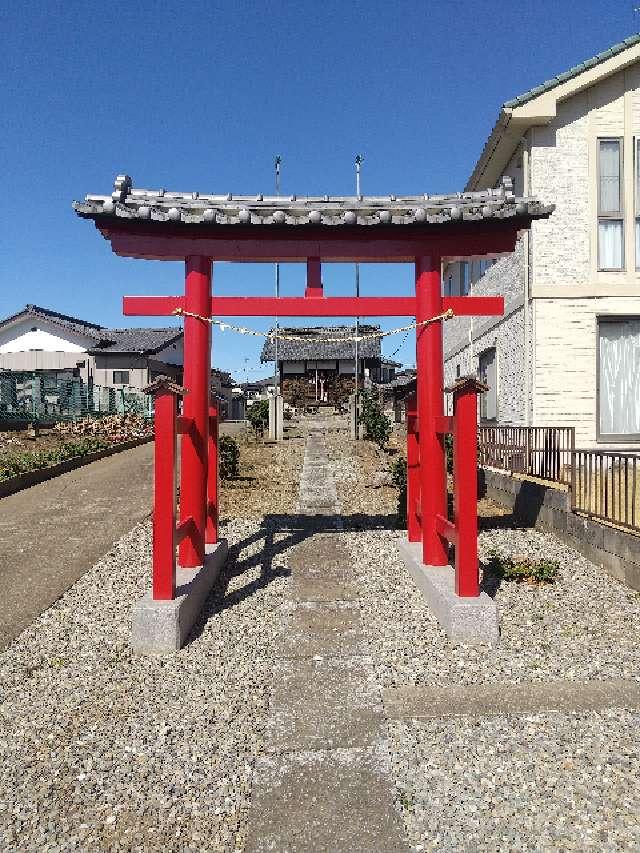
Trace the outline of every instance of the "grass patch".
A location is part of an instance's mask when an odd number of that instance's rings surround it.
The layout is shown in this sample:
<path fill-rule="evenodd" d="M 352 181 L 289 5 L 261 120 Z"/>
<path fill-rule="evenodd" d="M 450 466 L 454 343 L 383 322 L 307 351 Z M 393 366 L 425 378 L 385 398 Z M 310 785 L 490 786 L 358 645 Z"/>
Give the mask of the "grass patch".
<path fill-rule="evenodd" d="M 524 582 L 536 585 L 544 585 L 554 583 L 560 573 L 560 563 L 556 560 L 547 559 L 533 560 L 527 557 L 516 556 L 512 557 L 502 555 L 492 548 L 488 554 L 488 561 L 486 565 L 486 571 L 505 581 Z"/>
<path fill-rule="evenodd" d="M 104 438 L 94 437 L 88 437 L 72 442 L 66 442 L 53 449 L 30 452 L 26 451 L 9 455 L 0 459 L 0 481 L 9 479 L 16 476 L 49 467 L 72 458 L 79 457 L 107 449 L 114 444 Z"/>

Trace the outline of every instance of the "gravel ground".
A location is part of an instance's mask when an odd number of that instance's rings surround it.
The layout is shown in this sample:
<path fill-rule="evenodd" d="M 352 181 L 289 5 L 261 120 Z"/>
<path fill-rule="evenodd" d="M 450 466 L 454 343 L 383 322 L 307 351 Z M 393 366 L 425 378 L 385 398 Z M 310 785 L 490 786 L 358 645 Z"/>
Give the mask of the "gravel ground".
<path fill-rule="evenodd" d="M 266 527 L 254 514 L 265 499 L 264 483 L 285 483 L 268 509 L 290 513 L 304 444 L 296 438 L 274 453 L 280 471 L 262 474 L 258 449 L 252 458 L 258 480 L 235 505 L 236 518 L 222 527 L 233 546 L 230 563 L 195 631 L 195 640 L 172 659 L 134 658 L 128 646 L 130 608 L 148 584 L 150 541 L 149 525 L 139 525 L 0 656 L 0 848 L 14 851 L 119 850 L 135 851 L 244 850 L 254 760 L 262 753 L 276 650 L 285 631 L 289 580 L 285 560 L 298 537 Z M 458 717 L 389 723 L 389 738 L 398 802 L 414 850 L 639 850 L 640 779 L 637 712 L 607 711 L 483 717 Z M 396 492 L 369 486 L 381 459 L 371 446 L 361 445 L 358 465 L 349 459 L 347 438 L 329 434 L 332 465 L 345 511 L 387 518 L 387 529 L 343 532 L 341 540 L 350 546 L 356 575 L 362 575 L 360 609 L 378 687 L 625 678 L 640 679 L 639 652 L 640 598 L 552 537 L 519 529 L 488 528 L 481 533 L 481 555 L 493 546 L 503 553 L 543 555 L 561 560 L 561 579 L 548 588 L 504 583 L 495 592 L 502 615 L 502 641 L 496 649 L 453 648 L 438 627 L 398 558 L 394 542 L 401 533 L 390 529 Z"/>
<path fill-rule="evenodd" d="M 640 624 L 640 595 L 616 581 L 555 538 L 533 530 L 498 529 L 481 532 L 481 560 L 491 546 L 504 553 L 551 557 L 560 560 L 561 577 L 554 585 L 542 586 L 503 582 L 495 594 L 501 613 L 501 642 L 494 648 L 455 646 L 444 636 L 399 558 L 393 541 L 402 533 L 371 531 L 350 535 L 353 556 L 368 582 L 363 588 L 362 605 L 373 634 L 378 637 L 377 664 L 382 686 L 475 684 L 491 682 L 510 683 L 558 679 L 625 678 L 640 679 L 640 656 L 637 640 Z"/>
<path fill-rule="evenodd" d="M 226 573 L 228 587 L 222 579 L 196 632 L 198 638 L 175 657 L 162 660 L 133 656 L 128 648 L 130 608 L 148 584 L 150 528 L 142 524 L 121 540 L 115 548 L 42 616 L 0 657 L 0 849 L 21 851 L 112 850 L 169 851 L 200 850 L 222 851 L 243 850 L 253 762 L 262 745 L 273 662 L 273 640 L 281 634 L 283 590 L 287 582 L 277 535 L 265 553 L 260 522 L 237 520 L 222 531 L 234 543 L 247 542 Z"/>
<path fill-rule="evenodd" d="M 398 801 L 414 851 L 481 851 L 628 851 L 640 849 L 640 762 L 638 758 L 638 713 L 614 710 L 605 712 L 576 714 L 550 713 L 521 717 L 473 717 L 390 724 L 390 737 L 393 766 L 397 779 Z"/>
<path fill-rule="evenodd" d="M 489 851 L 504 850 L 548 851 L 579 850 L 627 851 L 640 849 L 640 713 L 622 710 L 598 712 L 544 713 L 526 716 L 464 716 L 389 722 L 389 743 L 397 790 L 397 801 L 413 850 Z M 535 531 L 497 528 L 480 533 L 481 559 L 491 547 L 503 554 L 558 558 L 562 575 L 555 584 L 543 587 L 503 582 L 495 593 L 502 616 L 502 640 L 497 648 L 454 647 L 443 634 L 398 558 L 393 540 L 403 534 L 376 530 L 348 535 L 355 563 L 363 576 L 361 612 L 370 637 L 376 680 L 384 687 L 464 685 L 617 678 L 640 679 L 640 656 L 637 640 L 640 623 L 640 595 L 617 582 L 555 538 Z M 489 504 L 484 505 L 486 516 L 495 514 Z"/>

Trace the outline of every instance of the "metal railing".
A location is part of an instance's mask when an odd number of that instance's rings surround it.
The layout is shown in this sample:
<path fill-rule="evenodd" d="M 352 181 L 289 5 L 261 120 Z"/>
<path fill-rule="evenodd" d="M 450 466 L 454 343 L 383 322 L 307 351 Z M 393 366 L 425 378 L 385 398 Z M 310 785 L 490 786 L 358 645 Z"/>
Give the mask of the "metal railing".
<path fill-rule="evenodd" d="M 578 449 L 573 454 L 574 462 L 572 476 L 571 490 L 573 511 L 629 529 L 640 532 L 640 453 Z"/>
<path fill-rule="evenodd" d="M 575 445 L 575 428 L 555 426 L 546 427 L 496 426 L 482 425 L 479 429 L 478 451 L 480 465 L 496 468 L 514 474 L 520 474 L 567 485 L 571 484 L 572 455 Z"/>
<path fill-rule="evenodd" d="M 152 416 L 152 400 L 150 396 L 135 388 L 127 386 L 117 387 L 107 387 L 85 382 L 81 377 L 58 378 L 44 374 L 19 372 L 0 372 L 0 421 L 50 422 L 102 415 L 135 413 L 144 416 Z"/>

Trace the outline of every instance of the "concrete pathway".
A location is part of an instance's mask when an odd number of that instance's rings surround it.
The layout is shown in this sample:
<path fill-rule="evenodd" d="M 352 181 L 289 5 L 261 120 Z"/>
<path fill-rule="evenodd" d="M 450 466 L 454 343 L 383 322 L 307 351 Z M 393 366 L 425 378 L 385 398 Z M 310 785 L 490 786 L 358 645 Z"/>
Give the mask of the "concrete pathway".
<path fill-rule="evenodd" d="M 289 622 L 273 674 L 273 685 L 265 742 L 267 756 L 258 759 L 254 777 L 247 853 L 266 851 L 320 851 L 406 853 L 409 849 L 401 818 L 394 806 L 394 793 L 380 690 L 375 681 L 357 601 L 357 583 L 348 552 L 337 533 L 314 531 L 313 517 L 309 518 L 309 537 L 297 548 L 289 561 L 292 577 Z M 308 437 L 300 491 L 300 511 L 307 514 L 332 515 L 337 512 L 337 497 L 323 439 L 315 432 Z"/>
<path fill-rule="evenodd" d="M 47 608 L 102 556 L 110 549 L 114 542 L 150 513 L 152 496 L 153 443 L 149 443 L 95 462 L 0 500 L 0 649 L 4 648 L 40 613 Z"/>
<path fill-rule="evenodd" d="M 335 482 L 331 470 L 326 446 L 319 427 L 312 427 L 307 439 L 300 483 L 299 500 L 299 510 L 301 514 L 314 515 L 336 515 L 340 510 Z"/>

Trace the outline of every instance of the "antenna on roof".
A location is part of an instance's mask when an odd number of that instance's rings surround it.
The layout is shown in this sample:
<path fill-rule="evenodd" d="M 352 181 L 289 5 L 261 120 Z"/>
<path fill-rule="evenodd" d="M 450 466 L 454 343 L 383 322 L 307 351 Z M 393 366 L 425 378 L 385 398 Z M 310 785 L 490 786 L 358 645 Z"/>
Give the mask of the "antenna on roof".
<path fill-rule="evenodd" d="M 359 318 L 355 316 L 355 393 L 358 394 L 359 388 L 359 344 L 358 340 L 359 328 Z M 355 158 L 356 195 L 360 198 L 361 192 L 361 166 L 364 160 L 364 156 L 358 153 Z M 360 296 L 360 285 L 359 264 L 355 264 L 355 283 L 356 297 Z M 359 432 L 357 421 L 356 422 L 356 439 L 358 438 Z"/>
<path fill-rule="evenodd" d="M 274 349 L 275 371 L 275 389 L 276 397 L 280 391 L 279 359 L 278 358 L 278 335 L 279 327 L 278 318 L 276 314 L 275 320 Z M 280 180 L 282 159 L 280 155 L 276 155 L 274 163 L 275 173 L 275 185 L 276 195 L 280 196 Z M 278 299 L 280 292 L 280 265 L 276 261 L 275 268 L 275 295 Z"/>

